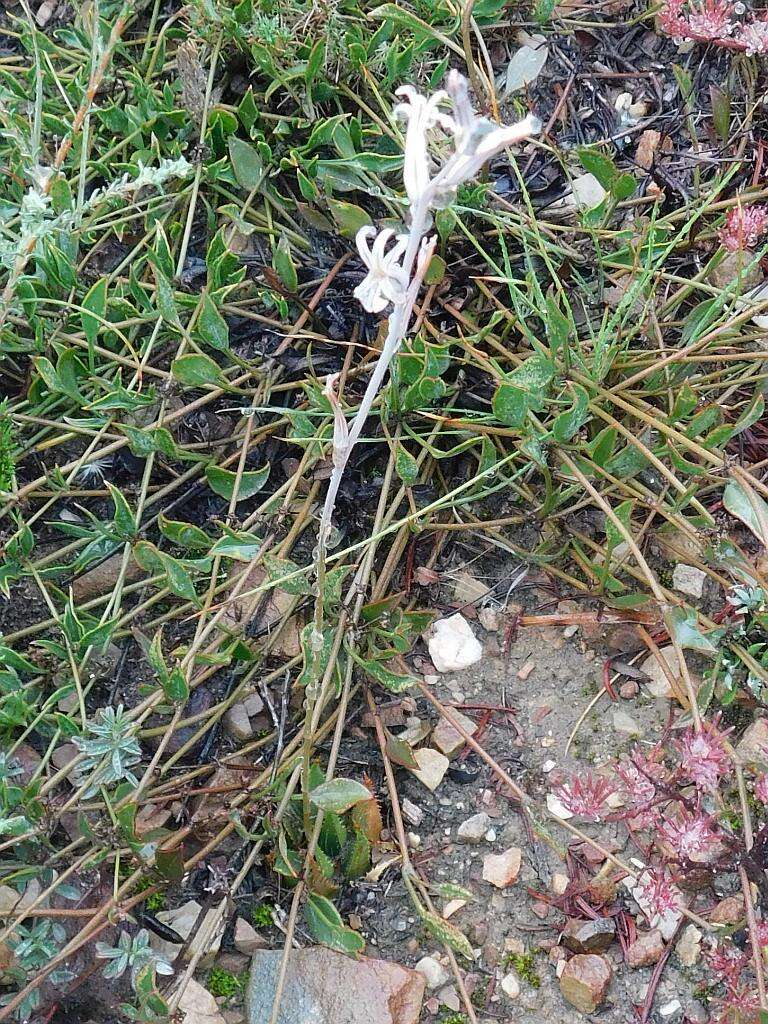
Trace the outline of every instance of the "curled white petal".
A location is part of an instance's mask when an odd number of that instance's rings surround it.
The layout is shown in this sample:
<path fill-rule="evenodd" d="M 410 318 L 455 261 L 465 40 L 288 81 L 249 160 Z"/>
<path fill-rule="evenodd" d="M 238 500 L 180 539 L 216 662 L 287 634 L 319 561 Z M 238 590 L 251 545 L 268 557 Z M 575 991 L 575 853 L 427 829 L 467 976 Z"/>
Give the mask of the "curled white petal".
<path fill-rule="evenodd" d="M 390 228 L 381 230 L 369 245 L 369 240 L 376 230 L 368 226 L 357 231 L 356 242 L 359 254 L 368 271 L 367 275 L 354 291 L 354 295 L 367 311 L 374 313 L 382 312 L 388 304 L 402 302 L 407 288 L 408 276 L 402 264 L 402 259 L 408 245 L 408 237 L 404 235 L 396 236 Z"/>

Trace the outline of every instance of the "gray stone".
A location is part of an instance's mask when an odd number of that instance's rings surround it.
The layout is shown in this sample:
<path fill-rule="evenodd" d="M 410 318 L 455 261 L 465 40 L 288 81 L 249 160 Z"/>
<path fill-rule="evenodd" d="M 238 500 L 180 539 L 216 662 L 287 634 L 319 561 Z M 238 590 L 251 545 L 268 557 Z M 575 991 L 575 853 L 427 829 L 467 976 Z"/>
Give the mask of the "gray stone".
<path fill-rule="evenodd" d="M 604 952 L 611 944 L 615 935 L 615 924 L 612 918 L 599 918 L 585 921 L 577 919 L 569 919 L 565 926 L 560 943 L 572 951 L 579 954 L 597 953 Z"/>
<path fill-rule="evenodd" d="M 472 844 L 476 844 L 482 842 L 491 825 L 491 820 L 489 815 L 485 812 L 481 812 L 469 818 L 460 824 L 457 830 L 457 838 L 463 842 Z"/>
<path fill-rule="evenodd" d="M 386 961 L 362 957 L 357 960 L 323 947 L 291 951 L 277 1024 L 418 1024 L 426 980 L 420 973 Z M 247 996 L 247 1016 L 249 1024 L 268 1024 L 272 1012 L 276 983 L 282 957 L 282 950 L 260 950 L 254 955 Z"/>
<path fill-rule="evenodd" d="M 244 703 L 236 703 L 223 714 L 223 722 L 225 731 L 236 740 L 241 741 L 247 741 L 253 737 L 253 729 Z"/>

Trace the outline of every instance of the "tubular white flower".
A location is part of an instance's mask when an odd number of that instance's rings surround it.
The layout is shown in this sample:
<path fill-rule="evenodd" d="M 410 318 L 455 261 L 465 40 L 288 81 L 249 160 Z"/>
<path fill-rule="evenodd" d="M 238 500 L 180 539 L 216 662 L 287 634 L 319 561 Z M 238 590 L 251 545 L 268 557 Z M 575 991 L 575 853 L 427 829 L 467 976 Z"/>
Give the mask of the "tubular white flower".
<path fill-rule="evenodd" d="M 409 239 L 404 235 L 398 235 L 394 244 L 387 250 L 387 245 L 396 234 L 390 229 L 385 229 L 376 234 L 375 228 L 367 226 L 360 229 L 355 238 L 360 257 L 368 270 L 367 275 L 354 291 L 354 295 L 368 312 L 376 313 L 383 311 L 389 303 L 396 304 L 403 301 L 409 277 L 402 265 L 401 261 Z M 376 235 L 372 245 L 367 240 Z"/>
<path fill-rule="evenodd" d="M 451 202 L 459 185 L 474 178 L 485 164 L 495 155 L 504 149 L 536 134 L 541 130 L 541 121 L 529 113 L 521 122 L 508 126 L 498 125 L 486 118 L 477 116 L 471 107 L 466 79 L 457 72 L 453 71 L 448 76 L 447 91 L 453 102 L 455 131 L 455 152 L 433 178 L 431 204 L 434 208 L 441 208 Z"/>
<path fill-rule="evenodd" d="M 427 132 L 439 123 L 448 133 L 455 130 L 453 119 L 438 108 L 449 96 L 444 90 L 439 90 L 430 97 L 421 96 L 412 86 L 403 86 L 396 91 L 396 95 L 407 97 L 407 102 L 399 104 L 394 108 L 395 115 L 407 120 L 403 175 L 406 192 L 412 205 L 422 197 L 430 183 L 430 160 L 427 141 Z"/>

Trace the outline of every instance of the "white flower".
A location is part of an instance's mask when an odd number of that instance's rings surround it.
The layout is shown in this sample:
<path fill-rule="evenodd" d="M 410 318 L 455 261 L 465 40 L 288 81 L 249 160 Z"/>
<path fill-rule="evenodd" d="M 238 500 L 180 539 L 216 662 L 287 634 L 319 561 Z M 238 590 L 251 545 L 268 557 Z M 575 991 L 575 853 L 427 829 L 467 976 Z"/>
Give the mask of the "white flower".
<path fill-rule="evenodd" d="M 408 276 L 400 263 L 409 239 L 404 235 L 398 235 L 394 244 L 386 251 L 387 244 L 394 236 L 394 231 L 386 228 L 377 234 L 373 227 L 367 226 L 360 229 L 356 236 L 356 243 L 361 259 L 368 269 L 368 273 L 362 282 L 354 289 L 354 295 L 368 312 L 376 313 L 382 311 L 390 302 L 395 304 L 403 301 L 408 283 Z M 368 240 L 373 235 L 377 236 L 371 246 Z"/>
<path fill-rule="evenodd" d="M 430 183 L 430 161 L 427 144 L 427 132 L 439 123 L 447 132 L 454 132 L 455 126 L 452 118 L 440 111 L 439 104 L 447 100 L 448 94 L 443 90 L 438 91 L 430 97 L 421 96 L 412 86 L 404 86 L 396 90 L 396 95 L 405 97 L 407 101 L 394 107 L 394 114 L 407 120 L 403 175 L 406 192 L 412 206 L 424 194 Z"/>
<path fill-rule="evenodd" d="M 447 90 L 453 102 L 455 151 L 433 179 L 432 207 L 439 208 L 451 202 L 459 185 L 474 178 L 485 164 L 495 155 L 504 149 L 536 134 L 541 130 L 541 121 L 530 114 L 516 124 L 508 126 L 498 125 L 484 117 L 478 117 L 473 110 L 469 99 L 466 79 L 457 72 L 453 71 L 448 75 Z"/>
<path fill-rule="evenodd" d="M 478 117 L 471 106 L 466 79 L 454 70 L 448 76 L 446 90 L 440 90 L 430 97 L 421 96 L 410 85 L 397 89 L 397 94 L 406 97 L 407 102 L 399 104 L 395 109 L 396 114 L 408 121 L 404 153 L 404 182 L 411 208 L 422 205 L 428 210 L 442 208 L 451 202 L 459 185 L 475 177 L 484 164 L 499 151 L 541 131 L 541 122 L 531 115 L 515 125 L 501 126 L 483 117 Z M 438 125 L 454 138 L 454 152 L 433 176 L 431 170 L 427 133 Z M 452 116 L 439 109 L 448 99 L 454 107 Z"/>

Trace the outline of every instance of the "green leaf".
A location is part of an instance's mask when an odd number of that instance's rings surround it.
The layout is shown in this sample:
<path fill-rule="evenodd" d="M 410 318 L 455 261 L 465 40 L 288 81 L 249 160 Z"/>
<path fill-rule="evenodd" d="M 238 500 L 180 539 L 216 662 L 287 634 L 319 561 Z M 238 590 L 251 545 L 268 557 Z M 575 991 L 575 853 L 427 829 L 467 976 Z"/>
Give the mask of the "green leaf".
<path fill-rule="evenodd" d="M 369 870 L 371 862 L 371 843 L 361 831 L 356 831 L 351 840 L 345 845 L 342 855 L 342 868 L 344 875 L 347 879 L 359 878 Z"/>
<path fill-rule="evenodd" d="M 6 645 L 0 644 L 0 665 L 13 669 L 18 672 L 26 672 L 34 674 L 38 673 L 39 669 L 30 661 L 24 656 L 19 654 Z"/>
<path fill-rule="evenodd" d="M 209 487 L 218 495 L 228 500 L 232 500 L 237 482 L 237 473 L 215 466 L 207 466 L 205 473 Z M 269 463 L 257 471 L 246 471 L 242 473 L 235 498 L 236 503 L 251 497 L 264 488 L 270 474 L 271 465 Z"/>
<path fill-rule="evenodd" d="M 156 284 L 156 292 L 155 296 L 157 307 L 164 321 L 177 329 L 181 330 L 181 325 L 175 300 L 173 289 L 169 280 L 158 267 L 154 267 L 154 273 Z"/>
<path fill-rule="evenodd" d="M 208 553 L 213 556 L 218 555 L 240 561 L 249 562 L 256 557 L 262 546 L 262 540 L 255 535 L 242 531 L 234 531 L 228 529 L 224 536 L 218 539 Z"/>
<path fill-rule="evenodd" d="M 389 669 L 382 661 L 361 659 L 352 648 L 348 648 L 354 659 L 369 676 L 392 692 L 399 693 L 404 691 L 415 685 L 418 681 L 415 677 L 409 674 L 402 674 Z"/>
<path fill-rule="evenodd" d="M 533 355 L 525 359 L 514 371 L 506 376 L 507 382 L 515 386 L 531 392 L 540 392 L 549 385 L 554 375 L 554 365 L 552 361 L 540 355 Z"/>
<path fill-rule="evenodd" d="M 158 849 L 155 856 L 155 865 L 160 875 L 167 880 L 177 882 L 183 878 L 185 871 L 184 866 L 183 847 L 180 845 L 171 850 Z"/>
<path fill-rule="evenodd" d="M 341 814 L 348 810 L 356 804 L 371 799 L 371 792 L 363 784 L 351 779 L 336 778 L 321 784 L 310 792 L 310 802 L 325 812 L 326 810 Z"/>
<path fill-rule="evenodd" d="M 558 355 L 558 353 L 566 351 L 572 331 L 571 324 L 569 320 L 560 309 L 555 296 L 550 292 L 546 297 L 546 311 L 545 326 L 553 357 Z"/>
<path fill-rule="evenodd" d="M 397 473 L 401 480 L 409 487 L 418 481 L 419 469 L 417 461 L 407 450 L 403 445 L 398 443 L 396 447 L 395 456 L 395 465 Z"/>
<path fill-rule="evenodd" d="M 331 901 L 325 897 L 314 894 L 309 897 L 305 909 L 305 913 L 308 929 L 316 941 L 330 948 L 352 955 L 362 952 L 365 946 L 365 941 L 360 935 L 344 924 L 338 911 Z"/>
<path fill-rule="evenodd" d="M 82 306 L 89 313 L 81 312 L 80 316 L 82 328 L 90 345 L 93 343 L 102 327 L 102 323 L 106 316 L 107 308 L 107 278 L 102 278 L 93 285 L 82 300 Z"/>
<path fill-rule="evenodd" d="M 199 527 L 190 523 L 170 520 L 161 513 L 159 517 L 158 524 L 163 535 L 176 544 L 187 549 L 208 551 L 212 543 L 211 538 Z"/>
<path fill-rule="evenodd" d="M 440 897 L 448 900 L 455 899 L 461 899 L 467 902 L 476 902 L 477 898 L 471 891 L 457 884 L 448 882 L 444 883 L 429 883 L 429 891 Z"/>
<path fill-rule="evenodd" d="M 273 254 L 273 267 L 285 288 L 291 293 L 295 293 L 298 288 L 298 278 L 296 268 L 292 258 L 289 244 L 285 236 L 281 236 L 280 240 Z"/>
<path fill-rule="evenodd" d="M 137 524 L 134 516 L 126 500 L 120 491 L 112 483 L 106 482 L 114 505 L 113 523 L 120 538 L 127 541 L 133 540 L 137 533 Z"/>
<path fill-rule="evenodd" d="M 442 281 L 446 272 L 446 264 L 444 259 L 437 254 L 433 254 L 431 258 L 423 279 L 424 283 L 428 286 L 435 285 Z"/>
<path fill-rule="evenodd" d="M 519 427 L 523 425 L 529 410 L 527 392 L 510 384 L 502 382 L 497 388 L 492 400 L 492 408 L 495 418 L 502 423 L 510 426 Z"/>
<path fill-rule="evenodd" d="M 571 439 L 589 418 L 589 396 L 586 390 L 579 385 L 573 385 L 574 400 L 571 408 L 557 416 L 553 422 L 552 431 L 553 438 L 559 443 L 563 443 Z"/>
<path fill-rule="evenodd" d="M 387 755 L 391 761 L 400 766 L 412 770 L 418 770 L 419 766 L 414 756 L 411 746 L 405 741 L 397 737 L 390 733 L 387 733 L 386 744 L 386 751 Z"/>
<path fill-rule="evenodd" d="M 421 917 L 428 932 L 439 941 L 448 946 L 472 962 L 475 958 L 473 949 L 469 941 L 459 929 L 449 922 L 428 911 L 423 911 Z"/>
<path fill-rule="evenodd" d="M 313 591 L 305 574 L 292 576 L 302 568 L 290 559 L 282 559 L 267 553 L 262 560 L 268 575 L 269 580 L 287 593 L 301 595 L 309 594 Z M 294 577 L 290 579 L 284 579 L 288 576 Z"/>
<path fill-rule="evenodd" d="M 162 688 L 167 699 L 174 704 L 183 704 L 188 700 L 190 693 L 189 687 L 183 671 L 179 666 L 175 666 L 170 673 L 166 680 L 162 681 Z"/>
<path fill-rule="evenodd" d="M 258 188 L 261 183 L 264 173 L 262 160 L 253 146 L 231 134 L 228 140 L 229 155 L 233 171 L 238 182 L 246 191 L 250 192 Z"/>
<path fill-rule="evenodd" d="M 730 136 L 731 110 L 731 99 L 730 92 L 724 91 L 714 84 L 710 84 L 709 88 L 710 94 L 713 125 L 716 133 L 723 143 L 728 143 Z"/>
<path fill-rule="evenodd" d="M 192 386 L 213 385 L 220 385 L 223 381 L 221 370 L 217 363 L 208 356 L 201 354 L 185 354 L 171 362 L 171 373 L 174 378 L 184 384 Z"/>
<path fill-rule="evenodd" d="M 593 147 L 584 147 L 577 151 L 580 162 L 586 171 L 592 174 L 605 189 L 610 191 L 612 185 L 619 173 L 618 169 L 612 159 L 604 153 Z"/>
<path fill-rule="evenodd" d="M 203 299 L 201 308 L 197 323 L 197 331 L 199 336 L 207 345 L 219 351 L 226 351 L 229 347 L 229 328 L 224 318 L 220 313 L 210 295 L 206 293 Z"/>
<path fill-rule="evenodd" d="M 686 609 L 679 607 L 675 607 L 667 614 L 668 626 L 672 637 L 681 647 L 709 655 L 716 655 L 718 650 L 717 646 L 714 642 L 701 632 L 698 626 L 696 612 L 692 609 Z"/>
<path fill-rule="evenodd" d="M 347 840 L 347 830 L 340 816 L 332 812 L 326 811 L 323 817 L 319 839 L 319 844 L 327 855 L 332 857 L 338 856 Z"/>
<path fill-rule="evenodd" d="M 360 207 L 348 202 L 332 199 L 328 199 L 328 206 L 332 217 L 343 237 L 353 238 L 361 228 L 372 224 L 372 220 L 367 212 Z"/>
<path fill-rule="evenodd" d="M 740 482 L 731 479 L 726 486 L 723 493 L 723 505 L 729 512 L 745 524 L 761 543 L 768 546 L 768 506 L 762 498 L 753 490 L 749 494 Z"/>
<path fill-rule="evenodd" d="M 624 541 L 624 536 L 611 518 L 606 516 L 605 527 L 607 547 L 611 550 Z M 634 502 L 630 498 L 621 503 L 614 509 L 614 513 L 620 522 L 627 530 L 631 535 L 631 514 L 634 506 Z"/>

